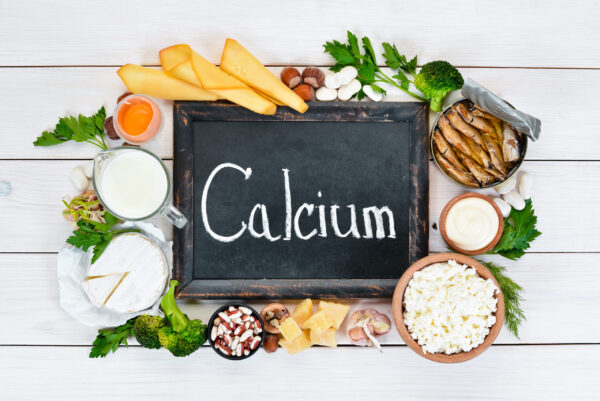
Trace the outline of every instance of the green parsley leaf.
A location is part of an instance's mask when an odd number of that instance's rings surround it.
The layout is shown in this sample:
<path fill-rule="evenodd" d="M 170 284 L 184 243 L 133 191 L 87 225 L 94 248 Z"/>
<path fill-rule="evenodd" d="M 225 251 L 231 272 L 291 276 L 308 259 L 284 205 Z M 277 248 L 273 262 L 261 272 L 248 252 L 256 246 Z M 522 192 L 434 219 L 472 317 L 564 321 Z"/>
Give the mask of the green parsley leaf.
<path fill-rule="evenodd" d="M 339 69 L 343 68 L 343 66 L 355 64 L 356 60 L 349 46 L 343 44 L 339 42 L 334 40 L 333 42 L 327 42 L 324 46 L 325 52 L 329 53 L 336 61 L 337 63 L 335 67 Z"/>
<path fill-rule="evenodd" d="M 526 250 L 530 247 L 530 243 L 542 233 L 536 229 L 537 219 L 534 213 L 531 200 L 527 199 L 525 208 L 519 211 L 513 208 L 508 218 L 505 219 L 502 237 L 496 246 L 492 250 L 487 253 L 492 254 L 498 254 L 509 259 L 514 260 L 518 259 L 524 255 Z"/>
<path fill-rule="evenodd" d="M 108 353 L 113 352 L 113 353 L 118 349 L 119 345 L 123 345 L 128 346 L 128 337 L 134 336 L 133 327 L 134 318 L 122 325 L 112 329 L 100 329 L 91 349 L 89 356 L 91 358 L 105 357 Z"/>
<path fill-rule="evenodd" d="M 103 105 L 97 113 L 89 117 L 80 114 L 77 118 L 73 116 L 60 118 L 59 121 L 55 127 L 54 131 L 45 131 L 33 142 L 34 146 L 51 146 L 72 140 L 78 142 L 87 142 L 99 147 L 104 150 L 108 148 L 104 139 L 104 121 L 107 116 Z"/>
<path fill-rule="evenodd" d="M 362 85 L 372 85 L 375 83 L 385 83 L 394 86 L 421 101 L 428 101 L 424 97 L 409 90 L 410 81 L 404 73 L 409 74 L 416 74 L 417 60 L 415 56 L 411 61 L 407 61 L 405 56 L 399 54 L 395 46 L 387 43 L 383 43 L 385 62 L 394 67 L 400 75 L 392 77 L 388 76 L 379 68 L 375 52 L 369 37 L 362 37 L 360 42 L 362 45 L 363 54 L 361 51 L 358 39 L 352 32 L 347 31 L 348 45 L 335 40 L 328 42 L 324 45 L 324 51 L 332 56 L 336 62 L 329 70 L 336 72 L 340 71 L 343 67 L 351 65 L 358 69 L 358 74 L 357 78 Z M 356 95 L 360 101 L 365 96 L 364 91 L 360 90 Z M 386 92 L 378 86 L 382 93 Z"/>
<path fill-rule="evenodd" d="M 494 264 L 490 262 L 482 262 L 494 276 L 497 281 L 504 296 L 505 312 L 505 322 L 508 328 L 515 337 L 519 339 L 518 329 L 522 322 L 526 319 L 523 311 L 521 307 L 521 302 L 523 299 L 521 295 L 522 287 L 508 277 L 504 275 L 505 268 Z"/>
<path fill-rule="evenodd" d="M 112 228 L 119 220 L 114 216 L 106 211 L 105 218 L 106 223 L 92 222 L 94 221 L 79 220 L 77 223 L 78 229 L 65 241 L 68 243 L 87 252 L 90 247 L 94 246 L 91 262 L 93 264 L 100 257 L 111 241 L 116 235 L 127 232 L 140 232 L 140 229 L 131 229 L 113 230 Z"/>

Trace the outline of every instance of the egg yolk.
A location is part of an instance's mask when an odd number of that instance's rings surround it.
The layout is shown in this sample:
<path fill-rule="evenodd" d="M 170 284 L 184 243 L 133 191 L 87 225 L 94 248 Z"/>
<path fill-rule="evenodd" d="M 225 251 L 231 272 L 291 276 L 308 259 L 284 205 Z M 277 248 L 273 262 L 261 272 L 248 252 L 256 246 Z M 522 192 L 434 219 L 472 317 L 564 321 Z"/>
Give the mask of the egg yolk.
<path fill-rule="evenodd" d="M 140 135 L 146 131 L 151 121 L 152 121 L 153 113 L 152 107 L 148 104 L 144 102 L 133 104 L 128 107 L 124 111 L 122 123 L 124 131 L 128 134 L 134 136 Z"/>

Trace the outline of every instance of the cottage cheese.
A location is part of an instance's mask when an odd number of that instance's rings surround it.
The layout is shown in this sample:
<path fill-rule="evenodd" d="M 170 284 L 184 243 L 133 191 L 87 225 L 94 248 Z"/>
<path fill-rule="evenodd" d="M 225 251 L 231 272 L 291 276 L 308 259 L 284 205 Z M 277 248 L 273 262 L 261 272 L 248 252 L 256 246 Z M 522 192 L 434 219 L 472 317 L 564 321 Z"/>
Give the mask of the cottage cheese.
<path fill-rule="evenodd" d="M 404 321 L 413 339 L 417 341 L 425 353 L 441 353 L 450 354 L 469 351 L 482 344 L 496 320 L 494 313 L 497 309 L 497 299 L 493 296 L 498 290 L 491 279 L 485 280 L 480 277 L 474 268 L 450 260 L 446 262 L 433 264 L 415 272 L 405 291 L 404 298 Z"/>

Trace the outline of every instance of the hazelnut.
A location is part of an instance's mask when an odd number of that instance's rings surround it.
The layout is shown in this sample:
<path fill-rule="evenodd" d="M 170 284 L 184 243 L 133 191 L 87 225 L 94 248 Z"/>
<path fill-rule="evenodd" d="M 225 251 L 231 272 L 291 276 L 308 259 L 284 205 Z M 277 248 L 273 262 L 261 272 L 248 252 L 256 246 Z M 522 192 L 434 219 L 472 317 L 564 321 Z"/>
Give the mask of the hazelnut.
<path fill-rule="evenodd" d="M 311 86 L 316 89 L 317 89 L 324 85 L 325 75 L 321 69 L 314 67 L 308 67 L 303 70 L 302 76 L 303 82 Z"/>
<path fill-rule="evenodd" d="M 130 92 L 126 92 L 124 93 L 118 97 L 117 102 L 117 103 L 121 102 L 121 100 L 130 95 L 132 95 L 132 93 Z"/>
<path fill-rule="evenodd" d="M 277 351 L 278 349 L 279 336 L 274 334 L 267 333 L 264 338 L 263 344 L 262 346 L 266 353 L 273 353 Z"/>
<path fill-rule="evenodd" d="M 297 95 L 305 101 L 309 101 L 313 99 L 314 95 L 314 88 L 311 86 L 307 84 L 304 83 L 299 85 L 295 88 L 293 90 Z"/>
<path fill-rule="evenodd" d="M 281 79 L 283 83 L 292 89 L 299 85 L 302 81 L 301 74 L 296 68 L 292 67 L 285 67 L 281 72 Z"/>
<path fill-rule="evenodd" d="M 116 140 L 120 139 L 114 128 L 113 123 L 113 117 L 111 116 L 107 118 L 106 119 L 104 123 L 104 128 L 106 135 L 111 139 Z"/>

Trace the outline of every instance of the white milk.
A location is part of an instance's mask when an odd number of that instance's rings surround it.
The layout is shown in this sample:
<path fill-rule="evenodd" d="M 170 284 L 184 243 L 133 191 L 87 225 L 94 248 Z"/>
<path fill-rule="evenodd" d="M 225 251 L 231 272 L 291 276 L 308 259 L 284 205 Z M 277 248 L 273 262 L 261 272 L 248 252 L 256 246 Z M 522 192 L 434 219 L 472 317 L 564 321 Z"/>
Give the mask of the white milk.
<path fill-rule="evenodd" d="M 164 202 L 168 189 L 167 175 L 160 162 L 146 152 L 133 150 L 131 151 L 121 151 L 109 161 L 103 170 L 100 179 L 100 195 L 106 207 L 116 214 L 126 219 L 137 219 L 151 215 L 159 209 Z"/>

